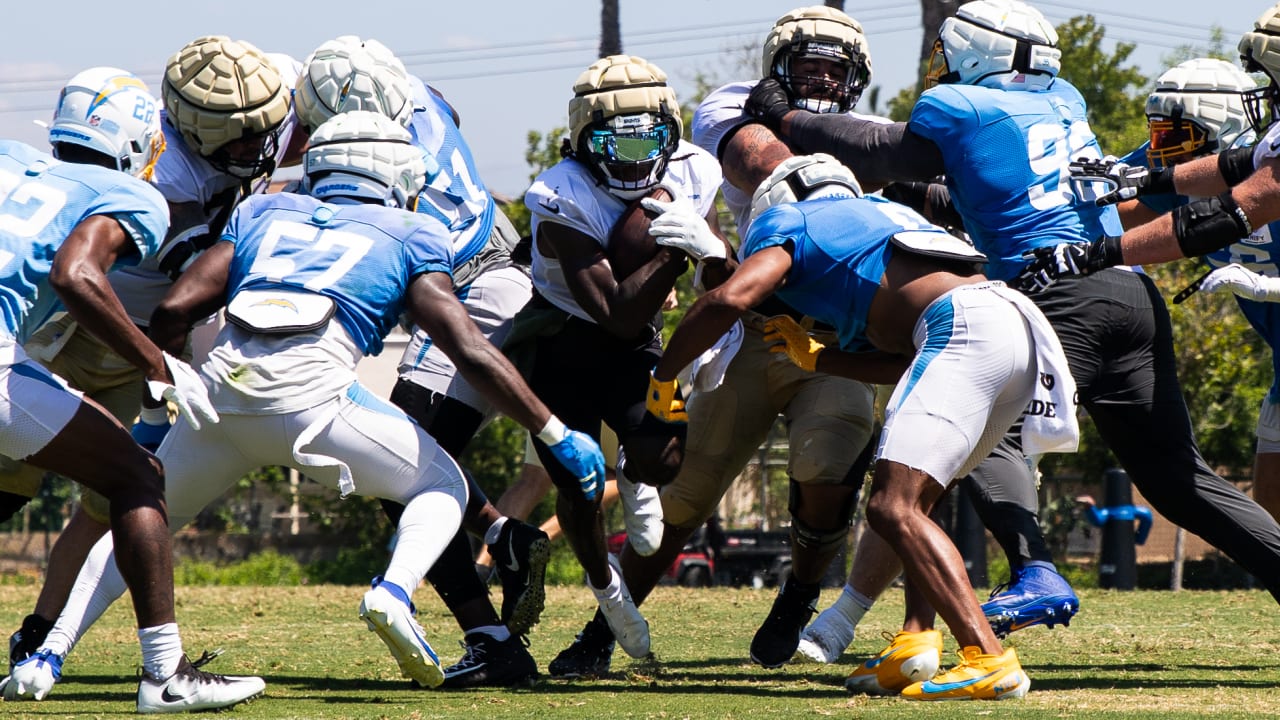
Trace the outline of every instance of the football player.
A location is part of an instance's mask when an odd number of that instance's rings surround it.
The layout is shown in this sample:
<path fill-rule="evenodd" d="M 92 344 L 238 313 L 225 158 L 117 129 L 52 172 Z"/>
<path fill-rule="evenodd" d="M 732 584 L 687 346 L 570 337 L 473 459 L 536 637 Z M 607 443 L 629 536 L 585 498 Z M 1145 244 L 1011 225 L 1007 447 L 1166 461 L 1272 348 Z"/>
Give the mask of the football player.
<path fill-rule="evenodd" d="M 829 155 L 793 157 L 782 162 L 752 196 L 753 220 L 741 246 L 742 263 L 728 280 L 699 299 L 678 326 L 652 375 L 649 411 L 663 420 L 671 415 L 676 371 L 701 353 L 742 314 L 775 292 L 793 307 L 834 327 L 836 350 L 816 340 L 789 315 L 768 319 L 765 336 L 798 367 L 880 383 L 898 383 L 887 404 L 867 508 L 869 527 L 896 551 L 910 580 L 921 588 L 960 642 L 962 666 L 933 680 L 927 674 L 901 692 L 908 699 L 1004 699 L 1024 696 L 1031 684 L 1013 650 L 1000 646 L 970 590 L 960 553 L 928 513 L 954 480 L 978 466 L 1035 397 L 1069 406 L 1074 390 L 1059 343 L 1041 312 L 1023 295 L 985 277 L 977 268 L 986 258 L 967 243 L 930 224 L 909 208 L 883 199 L 864 197 L 853 175 Z M 1079 431 L 1072 413 L 1045 445 L 1074 451 Z"/>
<path fill-rule="evenodd" d="M 234 205 L 250 191 L 261 191 L 277 161 L 278 149 L 289 144 L 293 126 L 289 97 L 296 62 L 286 55 L 266 55 L 250 44 L 219 36 L 206 36 L 188 43 L 167 61 L 161 91 L 163 106 L 158 116 L 166 151 L 147 169 L 146 178 L 163 194 L 170 214 L 169 229 L 159 250 L 136 264 L 112 271 L 107 278 L 135 325 L 145 330 L 153 309 L 178 275 L 197 253 L 214 242 Z M 168 411 L 160 405 L 140 410 L 143 374 L 96 335 L 82 327 L 68 314 L 55 315 L 26 342 L 27 350 L 35 357 L 108 409 L 122 424 L 134 423 L 133 437 L 153 452 L 169 427 Z M 67 601 L 74 579 L 90 548 L 108 530 L 105 500 L 88 490 L 52 549 L 46 580 L 35 607 L 11 640 L 10 665 L 40 646 Z M 40 476 L 35 469 L 11 465 L 0 477 L 0 489 L 21 488 L 19 495 L 34 495 Z"/>
<path fill-rule="evenodd" d="M 146 182 L 164 146 L 157 102 L 137 77 L 116 68 L 93 68 L 75 76 L 62 90 L 49 131 L 54 157 L 17 142 L 0 142 L 0 174 L 6 195 L 0 202 L 0 244 L 10 260 L 0 286 L 6 300 L 0 350 L 4 358 L 6 421 L 0 433 L 0 453 L 76 480 L 105 499 L 112 534 L 124 550 L 118 570 L 131 590 L 144 658 L 136 705 L 142 714 L 228 707 L 260 693 L 265 685 L 259 677 L 219 677 L 196 669 L 184 654 L 174 612 L 171 548 L 166 525 L 165 482 L 161 464 L 131 439 L 119 421 L 30 358 L 19 343 L 26 330 L 45 321 L 59 302 L 82 329 L 106 340 L 110 350 L 137 368 L 150 393 L 173 400 L 194 426 L 218 422 L 203 385 L 191 367 L 154 345 L 134 323 L 107 279 L 107 271 L 116 264 L 134 264 L 154 253 L 163 240 L 168 216 L 162 196 Z M 0 685 L 6 700 L 44 697 L 57 677 L 61 663 L 58 655 L 45 651 L 24 658 Z"/>
<path fill-rule="evenodd" d="M 1121 229 L 1115 209 L 1077 200 L 1070 181 L 1072 162 L 1102 159 L 1079 91 L 1057 76 L 1060 63 L 1056 32 L 1036 9 L 1014 0 L 980 0 L 966 4 L 942 25 L 924 91 L 907 124 L 875 125 L 854 119 L 793 112 L 767 80 L 753 90 L 747 107 L 797 146 L 812 151 L 831 151 L 871 185 L 878 186 L 897 178 L 921 180 L 945 173 L 951 196 L 975 245 L 989 257 L 988 275 L 1033 289 L 1062 266 L 1092 268 L 1088 253 L 1101 259 L 1098 271 L 1055 284 L 1031 295 L 1061 337 L 1083 403 L 1101 434 L 1142 493 L 1166 517 L 1218 547 L 1261 580 L 1275 594 L 1280 592 L 1280 526 L 1245 495 L 1211 471 L 1200 455 L 1176 376 L 1169 313 L 1149 277 L 1110 265 L 1172 259 L 1167 251 L 1130 232 L 1119 242 Z M 1169 238 L 1178 256 L 1199 255 L 1229 243 L 1237 217 L 1229 195 L 1180 214 L 1184 252 Z"/>
<path fill-rule="evenodd" d="M 612 230 L 628 205 L 662 186 L 673 196 L 672 203 L 700 230 L 706 252 L 726 258 L 730 248 L 715 228 L 714 197 L 722 175 L 713 157 L 681 139 L 682 122 L 676 97 L 659 68 L 641 58 L 620 55 L 599 59 L 577 78 L 569 106 L 570 136 L 565 144 L 566 158 L 538 176 L 524 198 L 532 213 L 534 298 L 517 317 L 517 331 L 525 340 L 508 351 L 531 350 L 530 384 L 555 412 L 578 427 L 596 429 L 602 420 L 617 433 L 623 457 L 642 432 L 647 375 L 661 354 L 660 309 L 687 262 L 685 252 L 659 245 L 652 258 L 625 277 L 616 278 L 609 257 Z M 616 639 L 631 657 L 644 657 L 649 651 L 648 625 L 640 614 L 613 559 L 606 553 L 599 487 L 585 487 L 550 462 L 544 439 L 535 438 L 535 447 L 558 490 L 557 513 L 562 530 L 586 572 L 606 627 L 605 663 Z M 565 669 L 562 654 L 550 666 L 552 676 L 576 675 L 581 663 Z"/>
<path fill-rule="evenodd" d="M 1131 167 L 1169 168 L 1198 157 L 1219 152 L 1247 154 L 1251 161 L 1253 134 L 1244 99 L 1256 90 L 1254 80 L 1239 68 L 1219 59 L 1199 58 L 1183 62 L 1161 75 L 1147 100 L 1146 109 L 1151 140 L 1121 160 Z M 1225 290 L 1234 293 L 1240 310 L 1273 350 L 1273 369 L 1276 379 L 1262 403 L 1257 426 L 1257 447 L 1254 469 L 1254 499 L 1275 517 L 1280 516 L 1280 371 L 1274 351 L 1280 342 L 1280 327 L 1272 318 L 1272 303 L 1280 299 L 1280 289 L 1275 278 L 1280 272 L 1277 262 L 1279 225 L 1272 223 L 1256 229 L 1250 236 L 1203 257 L 1214 271 L 1198 282 L 1199 291 Z M 1186 198 L 1171 193 L 1146 195 L 1117 205 L 1125 227 L 1137 226 L 1188 202 Z"/>
<path fill-rule="evenodd" d="M 453 109 L 438 93 L 407 72 L 399 59 L 377 40 L 343 36 L 320 45 L 307 59 L 295 92 L 297 115 L 305 126 L 315 127 L 336 113 L 358 109 L 380 112 L 406 126 L 417 144 L 433 160 L 416 211 L 436 218 L 453 233 L 454 292 L 488 340 L 500 347 L 510 330 L 513 317 L 532 295 L 528 270 L 510 259 L 518 235 L 483 184 Z M 461 661 L 445 669 L 446 687 L 513 684 L 536 675 L 536 664 L 521 638 L 539 618 L 545 599 L 542 580 L 549 553 L 549 539 L 544 532 L 499 513 L 468 474 L 468 502 L 462 526 L 484 540 L 505 561 L 497 566 L 503 589 L 502 616 L 495 611 L 483 582 L 475 575 L 471 544 L 462 530 L 426 575 L 462 627 L 466 652 Z M 455 458 L 494 413 L 493 405 L 461 375 L 449 358 L 420 327 L 414 327 L 390 399 L 429 432 Z M 383 506 L 394 523 L 402 509 L 397 504 L 384 499 Z"/>
<path fill-rule="evenodd" d="M 193 323 L 224 307 L 228 318 L 203 369 L 213 403 L 227 422 L 212 433 L 173 428 L 156 453 L 165 466 L 173 528 L 181 527 L 244 474 L 263 465 L 288 465 L 340 490 L 392 499 L 404 506 L 390 563 L 364 596 L 359 614 L 387 645 L 404 675 L 430 688 L 445 680 L 439 661 L 413 616 L 412 592 L 456 532 L 466 500 L 465 482 L 455 461 L 403 412 L 371 395 L 356 379 L 355 365 L 362 356 L 380 351 L 383 339 L 404 312 L 428 330 L 497 408 L 548 440 L 549 455 L 583 483 L 604 476 L 603 459 L 597 444 L 584 434 L 569 430 L 533 395 L 504 356 L 481 335 L 451 291 L 452 237 L 444 224 L 425 214 L 409 212 L 425 180 L 425 157 L 404 128 L 380 113 L 354 111 L 333 117 L 312 135 L 306 157 L 305 196 L 286 193 L 250 197 L 233 212 L 218 243 L 204 253 L 175 284 L 152 316 L 151 335 L 164 348 L 180 347 Z M 109 557 L 100 578 L 82 576 L 79 582 L 98 585 L 97 593 L 116 597 L 123 589 Z M 62 618 L 52 634 L 63 632 L 64 618 L 76 625 L 65 629 L 73 643 L 97 617 Z M 105 539 L 93 553 L 112 551 Z"/>

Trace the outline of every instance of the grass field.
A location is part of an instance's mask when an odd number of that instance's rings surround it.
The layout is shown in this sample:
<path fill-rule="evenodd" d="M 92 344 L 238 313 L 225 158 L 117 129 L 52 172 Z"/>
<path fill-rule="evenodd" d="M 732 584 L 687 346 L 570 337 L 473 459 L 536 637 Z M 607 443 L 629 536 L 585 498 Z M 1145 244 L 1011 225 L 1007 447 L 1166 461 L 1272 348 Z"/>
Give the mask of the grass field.
<path fill-rule="evenodd" d="M 882 632 L 894 630 L 901 619 L 901 593 L 895 590 L 860 624 L 854 646 L 839 666 L 793 665 L 767 672 L 746 660 L 749 640 L 772 603 L 773 590 L 659 588 L 644 608 L 652 626 L 654 659 L 634 661 L 617 651 L 610 677 L 593 681 L 540 680 L 530 688 L 463 692 L 411 690 L 378 640 L 356 616 L 362 588 L 324 586 L 287 588 L 178 587 L 178 613 L 186 647 L 193 656 L 208 647 L 228 650 L 208 669 L 226 673 L 255 673 L 267 678 L 267 695 L 222 717 L 271 718 L 690 718 L 797 717 L 1172 718 L 1280 716 L 1280 610 L 1264 592 L 1082 592 L 1082 612 L 1070 628 L 1024 630 L 1010 638 L 1034 683 L 1026 699 L 1004 703 L 930 704 L 848 695 L 841 684 L 855 658 L 883 647 Z M 129 607 L 119 602 L 66 663 L 64 681 L 42 704 L 0 704 L 0 714 L 7 718 L 107 717 L 133 714 L 139 653 Z M 531 634 L 531 648 L 542 669 L 571 640 L 595 607 L 586 588 L 552 587 L 543 621 Z M 451 662 L 460 656 L 457 627 L 429 588 L 417 593 L 422 622 L 439 655 Z M 36 587 L 0 585 L 0 627 L 7 636 L 33 604 Z M 824 592 L 824 607 L 836 591 Z M 955 641 L 946 637 L 949 654 Z"/>

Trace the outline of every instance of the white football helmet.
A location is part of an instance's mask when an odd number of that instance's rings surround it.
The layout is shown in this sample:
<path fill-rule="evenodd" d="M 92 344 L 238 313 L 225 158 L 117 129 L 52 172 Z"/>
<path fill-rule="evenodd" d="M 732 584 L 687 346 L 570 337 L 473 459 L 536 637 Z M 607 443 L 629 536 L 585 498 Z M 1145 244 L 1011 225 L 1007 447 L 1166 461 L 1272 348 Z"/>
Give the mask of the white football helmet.
<path fill-rule="evenodd" d="M 168 118 L 188 145 L 221 171 L 246 179 L 270 173 L 274 168 L 278 130 L 289 113 L 291 92 L 276 69 L 260 50 L 246 42 L 232 40 L 224 36 L 206 36 L 190 42 L 168 60 L 162 85 L 162 95 Z"/>
<path fill-rule="evenodd" d="M 1147 155 L 1153 167 L 1169 166 L 1190 158 L 1230 148 L 1249 126 L 1242 94 L 1255 88 L 1256 84 L 1250 76 L 1231 63 L 1211 58 L 1195 58 L 1181 63 L 1162 74 L 1147 99 L 1145 107 L 1151 140 Z"/>
<path fill-rule="evenodd" d="M 1280 24 L 1280 3 L 1264 11 L 1255 22 L 1253 30 L 1244 33 L 1238 45 L 1242 65 L 1247 72 L 1264 72 L 1270 81 L 1268 85 L 1247 92 L 1244 97 L 1246 113 L 1254 130 L 1260 135 L 1275 120 L 1277 103 L 1280 99 Z"/>
<path fill-rule="evenodd" d="M 375 201 L 390 206 L 414 210 L 418 196 L 426 182 L 427 162 L 422 150 L 414 144 L 411 134 L 397 122 L 378 112 L 364 111 L 349 111 L 335 116 L 321 124 L 311 136 L 304 163 L 303 191 L 319 199 L 344 197 Z"/>
<path fill-rule="evenodd" d="M 950 83 L 1004 87 L 1013 82 L 1049 82 L 1059 73 L 1061 53 L 1057 48 L 1058 37 L 1055 29 L 1037 9 L 1017 0 L 976 0 L 960 5 L 956 15 L 944 20 L 925 74 L 925 88 L 941 83 Z"/>
<path fill-rule="evenodd" d="M 870 82 L 871 64 L 866 40 L 861 25 L 843 12 L 827 6 L 814 6 L 793 10 L 777 20 L 764 43 L 762 62 L 762 77 L 778 79 L 794 108 L 815 112 L 845 112 L 854 106 Z M 844 68 L 844 77 L 836 79 L 806 74 L 800 69 L 801 61 L 814 58 L 840 63 Z"/>
<path fill-rule="evenodd" d="M 406 69 L 399 59 L 387 48 L 376 40 L 362 40 L 356 36 L 347 35 L 325 42 L 306 59 L 303 70 L 298 79 L 294 99 L 294 110 L 301 123 L 308 129 L 318 128 L 324 121 L 339 113 L 352 110 L 365 110 L 379 112 L 407 126 L 413 111 L 412 90 Z"/>
<path fill-rule="evenodd" d="M 750 216 L 752 222 L 767 209 L 778 205 L 813 199 L 833 197 L 863 197 L 863 192 L 853 172 L 831 155 L 819 153 L 791 157 L 780 163 L 753 193 Z"/>
<path fill-rule="evenodd" d="M 659 184 L 665 173 L 668 162 L 679 142 L 683 129 L 680 109 L 674 92 L 666 83 L 667 76 L 661 69 L 638 56 L 615 55 L 598 60 L 579 76 L 574 85 L 574 97 L 569 104 L 570 142 L 576 158 L 586 166 L 597 180 L 616 196 L 626 199 L 640 197 Z"/>
<path fill-rule="evenodd" d="M 164 149 L 165 143 L 160 124 L 159 104 L 142 81 L 127 71 L 110 67 L 96 67 L 77 74 L 62 88 L 49 130 L 49 140 L 56 158 L 59 154 L 59 148 L 68 144 L 86 147 L 113 159 L 117 169 L 144 180 L 150 180 L 156 161 Z"/>

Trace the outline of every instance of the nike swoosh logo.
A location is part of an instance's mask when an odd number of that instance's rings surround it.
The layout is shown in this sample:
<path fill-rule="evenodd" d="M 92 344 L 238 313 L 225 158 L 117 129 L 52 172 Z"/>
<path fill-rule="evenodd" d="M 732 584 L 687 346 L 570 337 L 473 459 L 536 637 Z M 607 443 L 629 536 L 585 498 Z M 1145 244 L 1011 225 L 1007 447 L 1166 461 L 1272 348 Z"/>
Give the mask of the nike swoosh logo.
<path fill-rule="evenodd" d="M 514 553 L 514 545 L 509 543 L 508 547 L 509 561 L 506 565 L 506 569 L 517 573 L 520 569 L 520 565 Z"/>
<path fill-rule="evenodd" d="M 947 683 L 935 683 L 933 680 L 925 681 L 922 686 L 922 692 L 927 694 L 934 693 L 943 693 L 971 686 L 989 678 L 995 675 L 997 671 L 994 671 L 981 676 L 964 680 Z"/>
<path fill-rule="evenodd" d="M 161 696 L 161 700 L 166 703 L 174 703 L 181 702 L 187 699 L 190 696 L 184 695 L 175 695 L 171 693 L 169 688 L 167 685 L 163 690 Z"/>
<path fill-rule="evenodd" d="M 886 654 L 881 655 L 871 659 L 866 662 L 866 667 L 869 669 L 873 669 L 877 667 L 886 660 L 891 658 L 902 652 L 903 648 L 899 647 Z"/>
<path fill-rule="evenodd" d="M 540 201 L 540 205 L 552 213 L 556 214 L 560 214 L 560 209 L 557 202 L 542 200 L 544 201 Z"/>

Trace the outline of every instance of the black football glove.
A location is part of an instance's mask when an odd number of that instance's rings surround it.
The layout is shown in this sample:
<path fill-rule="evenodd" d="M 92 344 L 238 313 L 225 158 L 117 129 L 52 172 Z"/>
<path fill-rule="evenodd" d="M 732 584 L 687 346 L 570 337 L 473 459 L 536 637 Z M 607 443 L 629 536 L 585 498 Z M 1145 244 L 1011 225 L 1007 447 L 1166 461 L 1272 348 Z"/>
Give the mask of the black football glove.
<path fill-rule="evenodd" d="M 1096 205 L 1103 206 L 1117 203 L 1144 195 L 1174 193 L 1172 168 L 1162 168 L 1150 169 L 1144 166 L 1127 164 L 1112 156 L 1099 159 L 1082 157 L 1070 162 L 1068 168 L 1071 175 L 1071 181 L 1078 197 L 1085 198 L 1082 186 L 1095 188 L 1098 183 L 1109 188 L 1101 194 L 1096 194 L 1093 198 Z"/>
<path fill-rule="evenodd" d="M 1084 276 L 1105 268 L 1123 263 L 1119 237 L 1106 237 L 1087 243 L 1064 243 L 1036 248 L 1022 256 L 1029 262 L 1009 284 L 1013 287 L 1028 293 L 1034 293 L 1045 289 L 1063 277 Z"/>
<path fill-rule="evenodd" d="M 752 90 L 745 104 L 745 112 L 751 117 L 772 130 L 776 133 L 780 130 L 783 117 L 793 109 L 785 91 L 777 80 L 772 78 L 764 78 Z"/>

